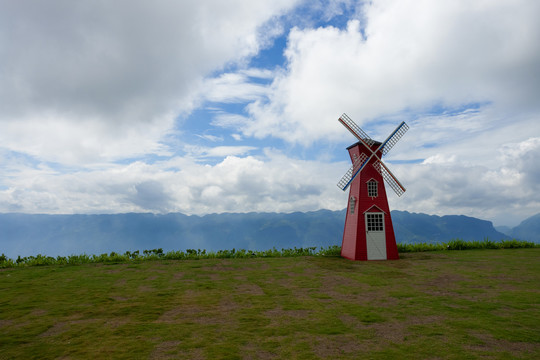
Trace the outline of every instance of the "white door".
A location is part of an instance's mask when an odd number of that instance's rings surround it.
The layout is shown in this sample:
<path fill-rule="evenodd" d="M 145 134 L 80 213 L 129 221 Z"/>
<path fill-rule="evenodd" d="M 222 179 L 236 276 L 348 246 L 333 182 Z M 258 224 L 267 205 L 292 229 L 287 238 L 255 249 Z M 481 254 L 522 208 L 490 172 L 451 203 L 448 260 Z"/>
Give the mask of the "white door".
<path fill-rule="evenodd" d="M 386 241 L 384 225 L 384 213 L 365 213 L 366 229 L 367 258 L 367 260 L 387 260 L 386 249 Z"/>

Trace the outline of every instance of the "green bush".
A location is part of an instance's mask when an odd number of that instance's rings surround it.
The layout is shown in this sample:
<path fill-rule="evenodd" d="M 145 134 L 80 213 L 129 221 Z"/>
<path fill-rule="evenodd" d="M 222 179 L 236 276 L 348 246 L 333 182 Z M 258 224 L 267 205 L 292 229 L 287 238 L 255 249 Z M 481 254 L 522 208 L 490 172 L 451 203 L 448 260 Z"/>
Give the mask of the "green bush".
<path fill-rule="evenodd" d="M 433 251 L 454 250 L 490 249 L 500 249 L 523 248 L 529 248 L 540 247 L 540 244 L 532 242 L 517 240 L 504 240 L 496 242 L 485 238 L 483 241 L 466 241 L 459 239 L 455 239 L 446 243 L 434 244 L 425 243 L 403 244 L 398 244 L 398 252 L 402 253 L 411 252 Z"/>
<path fill-rule="evenodd" d="M 269 257 L 327 256 L 340 256 L 341 250 L 340 246 L 335 245 L 324 248 L 313 247 L 285 249 L 278 250 L 274 248 L 260 251 L 254 251 L 243 249 L 220 250 L 216 252 L 197 249 L 187 249 L 183 251 L 176 251 L 164 252 L 162 248 L 147 250 L 143 250 L 142 254 L 137 250 L 132 252 L 127 250 L 124 254 L 114 252 L 88 256 L 87 254 L 53 257 L 42 255 L 24 257 L 18 256 L 16 260 L 11 259 L 2 254 L 0 258 L 0 268 L 8 268 L 26 266 L 69 265 L 75 265 L 91 263 L 122 263 L 158 260 L 184 260 L 240 258 Z M 454 239 L 447 243 L 433 244 L 426 243 L 404 244 L 397 244 L 399 253 L 415 252 L 459 250 L 482 249 L 507 249 L 540 247 L 540 244 L 517 240 L 506 240 L 495 242 L 488 239 L 481 241 L 466 241 L 459 239 Z"/>

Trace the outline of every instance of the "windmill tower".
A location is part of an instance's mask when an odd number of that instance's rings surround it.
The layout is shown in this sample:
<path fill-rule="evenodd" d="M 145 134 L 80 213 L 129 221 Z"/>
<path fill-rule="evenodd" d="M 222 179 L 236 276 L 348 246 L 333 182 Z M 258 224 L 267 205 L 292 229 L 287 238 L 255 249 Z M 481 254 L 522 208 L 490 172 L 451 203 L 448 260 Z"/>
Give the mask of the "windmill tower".
<path fill-rule="evenodd" d="M 336 185 L 344 191 L 350 186 L 347 211 L 341 251 L 341 256 L 353 260 L 390 260 L 399 259 L 386 191 L 383 182 L 383 178 L 399 197 L 406 191 L 404 187 L 381 160 L 407 131 L 409 127 L 403 121 L 382 143 L 373 140 L 344 113 L 339 120 L 359 141 L 347 148 L 353 165 Z"/>

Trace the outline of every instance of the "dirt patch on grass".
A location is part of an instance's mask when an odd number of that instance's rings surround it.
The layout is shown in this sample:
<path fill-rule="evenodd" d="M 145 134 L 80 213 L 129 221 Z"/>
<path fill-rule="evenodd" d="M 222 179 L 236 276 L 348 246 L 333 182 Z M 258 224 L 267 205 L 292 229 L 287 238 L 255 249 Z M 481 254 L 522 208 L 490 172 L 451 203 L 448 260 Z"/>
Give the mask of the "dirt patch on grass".
<path fill-rule="evenodd" d="M 240 273 L 252 271 L 264 271 L 269 269 L 270 267 L 267 263 L 256 261 L 259 259 L 249 259 L 249 264 L 244 266 L 240 266 L 239 262 L 244 261 L 244 259 L 233 259 L 235 260 L 228 259 L 224 259 L 219 262 L 211 266 L 206 267 L 203 269 L 215 272 L 223 272 L 236 271 Z"/>
<path fill-rule="evenodd" d="M 414 287 L 426 294 L 430 295 L 439 296 L 451 296 L 461 298 L 471 299 L 471 297 L 464 294 L 461 294 L 457 291 L 462 285 L 458 283 L 461 282 L 468 280 L 468 279 L 461 275 L 457 274 L 442 274 L 425 282 L 418 284 L 414 285 Z"/>
<path fill-rule="evenodd" d="M 446 288 L 455 286 L 457 282 L 465 281 L 468 279 L 458 274 L 444 274 L 424 283 L 424 285 L 431 287 L 437 287 Z"/>
<path fill-rule="evenodd" d="M 138 287 L 138 292 L 151 292 L 156 290 L 156 289 L 150 286 L 144 285 L 142 285 Z"/>
<path fill-rule="evenodd" d="M 70 326 L 78 324 L 87 324 L 94 323 L 100 321 L 97 319 L 78 319 L 76 320 L 60 321 L 55 323 L 50 327 L 38 336 L 38 337 L 42 338 L 47 337 L 51 337 L 59 335 L 70 330 Z"/>
<path fill-rule="evenodd" d="M 30 314 L 30 315 L 35 316 L 43 316 L 47 314 L 48 312 L 47 310 L 41 309 L 34 309 Z"/>
<path fill-rule="evenodd" d="M 241 294 L 254 295 L 263 295 L 265 294 L 263 290 L 259 285 L 251 283 L 243 282 L 235 287 L 236 294 L 237 293 Z"/>
<path fill-rule="evenodd" d="M 214 272 L 232 271 L 239 270 L 233 266 L 230 260 L 221 260 L 221 261 L 211 266 L 204 268 L 208 270 Z"/>
<path fill-rule="evenodd" d="M 68 330 L 68 328 L 67 323 L 63 322 L 58 322 L 39 335 L 40 338 L 46 337 L 50 337 L 58 335 Z"/>
<path fill-rule="evenodd" d="M 384 344 L 389 342 L 394 343 L 401 343 L 413 333 L 408 327 L 416 325 L 439 324 L 444 321 L 444 317 L 440 316 L 422 316 L 410 317 L 402 321 L 395 320 L 382 322 L 366 323 L 351 315 L 343 314 L 339 318 L 343 323 L 357 330 L 367 330 L 373 333 L 373 337 L 376 338 L 378 343 Z"/>
<path fill-rule="evenodd" d="M 243 352 L 242 359 L 245 360 L 264 360 L 279 359 L 279 357 L 275 354 L 271 352 L 261 350 L 256 348 L 254 345 L 250 344 L 242 348 L 242 354 Z"/>
<path fill-rule="evenodd" d="M 302 318 L 306 317 L 313 312 L 311 311 L 313 310 L 298 309 L 292 310 L 285 310 L 281 308 L 277 308 L 275 309 L 269 310 L 264 313 L 266 317 L 285 317 Z"/>
<path fill-rule="evenodd" d="M 114 283 L 114 286 L 118 287 L 122 287 L 126 285 L 127 281 L 127 280 L 123 278 L 118 280 Z"/>
<path fill-rule="evenodd" d="M 362 353 L 366 350 L 367 347 L 353 335 L 338 335 L 334 336 L 318 337 L 312 346 L 312 349 L 316 356 L 320 358 L 335 358 L 337 357 L 355 354 L 360 358 Z"/>
<path fill-rule="evenodd" d="M 186 306 L 182 306 L 176 307 L 165 312 L 155 321 L 158 323 L 176 323 L 180 322 L 186 318 L 194 318 L 200 314 L 203 313 L 203 309 L 196 306 Z"/>
<path fill-rule="evenodd" d="M 329 296 L 334 299 L 343 300 L 348 302 L 361 303 L 366 303 L 377 299 L 381 296 L 370 289 L 370 286 L 366 284 L 350 278 L 338 275 L 325 275 L 322 281 L 322 284 L 319 290 L 320 292 Z"/>
<path fill-rule="evenodd" d="M 166 341 L 160 343 L 154 347 L 154 350 L 150 353 L 149 358 L 153 360 L 176 359 L 178 358 L 178 354 L 174 350 L 182 343 L 179 341 Z"/>
<path fill-rule="evenodd" d="M 173 279 L 177 281 L 184 280 L 185 280 L 185 273 L 183 272 L 175 272 L 173 275 Z"/>
<path fill-rule="evenodd" d="M 298 309 L 286 310 L 280 307 L 274 309 L 268 310 L 263 313 L 264 316 L 269 319 L 274 326 L 278 324 L 286 323 L 290 320 L 293 319 L 297 320 L 307 318 L 314 312 L 312 310 Z"/>
<path fill-rule="evenodd" d="M 105 273 L 110 274 L 117 274 L 124 271 L 128 270 L 128 264 L 114 264 L 110 265 L 101 265 L 105 268 L 109 266 L 113 267 L 114 268 L 107 269 L 106 268 Z"/>
<path fill-rule="evenodd" d="M 531 354 L 540 351 L 540 344 L 537 343 L 513 342 L 505 340 L 495 339 L 492 335 L 485 333 L 477 333 L 471 333 L 471 336 L 480 341 L 480 344 L 466 345 L 465 348 L 475 351 L 495 352 L 508 352 L 514 357 L 521 357 L 526 354 Z"/>
<path fill-rule="evenodd" d="M 12 325 L 15 322 L 12 320 L 6 320 L 0 319 L 0 328 L 4 327 L 8 327 Z"/>
<path fill-rule="evenodd" d="M 240 305 L 236 303 L 236 302 L 229 298 L 223 298 L 219 303 L 216 309 L 220 312 L 227 313 L 229 313 L 238 310 L 240 307 Z"/>
<path fill-rule="evenodd" d="M 104 325 L 110 328 L 115 329 L 121 326 L 128 324 L 132 322 L 132 320 L 128 318 L 113 318 L 105 321 Z"/>

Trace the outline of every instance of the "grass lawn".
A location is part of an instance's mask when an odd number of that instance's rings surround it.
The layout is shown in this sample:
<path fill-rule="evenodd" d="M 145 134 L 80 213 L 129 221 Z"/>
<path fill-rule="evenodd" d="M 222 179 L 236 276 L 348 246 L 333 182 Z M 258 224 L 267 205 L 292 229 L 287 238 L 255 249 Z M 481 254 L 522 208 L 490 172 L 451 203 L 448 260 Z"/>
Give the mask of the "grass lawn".
<path fill-rule="evenodd" d="M 125 264 L 88 264 L 76 266 L 43 266 L 0 269 L 0 359 L 177 359 L 314 359 L 407 359 L 540 359 L 540 249 L 446 251 L 402 254 L 400 261 L 354 262 L 337 257 L 308 257 L 147 261 Z"/>

